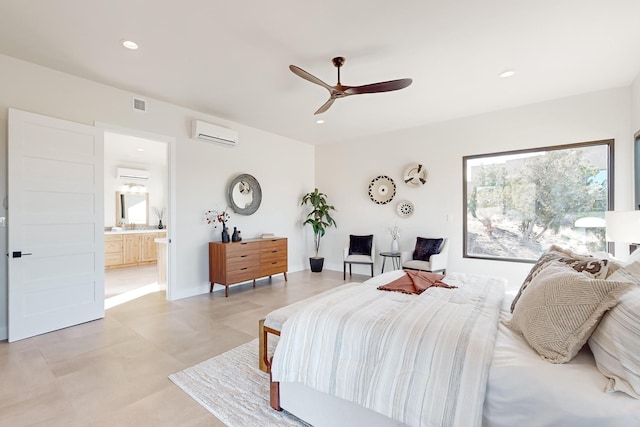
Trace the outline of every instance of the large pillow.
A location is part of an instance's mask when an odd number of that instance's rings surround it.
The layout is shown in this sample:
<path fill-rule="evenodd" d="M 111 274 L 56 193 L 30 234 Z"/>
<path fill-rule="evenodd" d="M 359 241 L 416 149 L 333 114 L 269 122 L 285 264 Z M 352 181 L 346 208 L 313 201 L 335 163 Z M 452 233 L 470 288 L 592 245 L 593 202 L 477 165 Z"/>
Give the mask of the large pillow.
<path fill-rule="evenodd" d="M 586 255 L 577 254 L 567 249 L 552 245 L 546 252 L 542 254 L 525 279 L 511 305 L 511 312 L 513 312 L 522 294 L 534 277 L 553 261 L 560 261 L 579 272 L 585 272 L 596 278 L 606 278 L 609 264 L 609 260 L 596 258 Z"/>
<path fill-rule="evenodd" d="M 444 239 L 442 238 L 435 239 L 433 238 L 427 238 L 417 237 L 416 242 L 415 248 L 413 254 L 413 260 L 417 260 L 428 261 L 431 256 L 439 253 Z"/>
<path fill-rule="evenodd" d="M 355 235 L 350 235 L 349 255 L 371 255 L 373 235 L 367 235 L 363 236 Z"/>
<path fill-rule="evenodd" d="M 605 392 L 620 391 L 640 400 L 640 280 L 630 272 L 640 268 L 640 263 L 635 263 L 631 271 L 624 268 L 618 270 L 610 276 L 609 280 L 626 280 L 634 283 L 631 290 L 620 297 L 619 304 L 614 307 L 604 316 L 588 342 L 594 356 L 598 370 L 609 379 Z"/>
<path fill-rule="evenodd" d="M 639 282 L 640 282 L 640 260 L 633 262 L 624 265 L 624 269 L 625 277 L 627 277 L 630 281 Z"/>
<path fill-rule="evenodd" d="M 531 347 L 544 359 L 552 363 L 564 363 L 570 361 L 586 342 L 605 312 L 616 304 L 620 296 L 632 286 L 629 282 L 600 279 L 594 279 L 591 275 L 574 270 L 558 260 L 552 262 L 531 280 L 527 289 L 522 295 L 513 313 L 511 320 L 505 323 L 510 329 L 522 334 Z"/>

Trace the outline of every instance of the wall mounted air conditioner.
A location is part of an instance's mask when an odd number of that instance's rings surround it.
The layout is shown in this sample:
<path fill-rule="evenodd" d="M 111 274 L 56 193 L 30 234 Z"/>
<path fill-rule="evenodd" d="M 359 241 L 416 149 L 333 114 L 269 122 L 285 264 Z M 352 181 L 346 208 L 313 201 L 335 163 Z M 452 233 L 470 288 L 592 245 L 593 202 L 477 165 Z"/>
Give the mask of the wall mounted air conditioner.
<path fill-rule="evenodd" d="M 123 180 L 144 181 L 148 181 L 150 177 L 149 171 L 145 170 L 134 169 L 126 168 L 117 168 L 117 178 Z"/>
<path fill-rule="evenodd" d="M 235 146 L 238 141 L 238 132 L 234 130 L 197 120 L 192 120 L 192 138 L 194 139 L 222 144 L 228 146 Z"/>

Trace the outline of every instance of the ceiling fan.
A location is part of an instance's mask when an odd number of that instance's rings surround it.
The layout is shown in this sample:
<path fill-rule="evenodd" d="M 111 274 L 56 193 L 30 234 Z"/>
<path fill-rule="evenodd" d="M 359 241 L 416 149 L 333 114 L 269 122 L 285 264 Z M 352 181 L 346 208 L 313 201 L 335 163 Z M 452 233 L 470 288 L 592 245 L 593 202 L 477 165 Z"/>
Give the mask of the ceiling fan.
<path fill-rule="evenodd" d="M 408 78 L 357 86 L 350 86 L 342 85 L 340 81 L 340 69 L 343 65 L 345 61 L 345 57 L 336 57 L 331 60 L 337 69 L 338 81 L 335 86 L 331 86 L 314 76 L 300 68 L 294 65 L 290 65 L 289 68 L 292 72 L 302 78 L 325 88 L 330 92 L 330 99 L 322 105 L 314 114 L 319 114 L 328 110 L 336 99 L 352 95 L 361 94 L 383 92 L 393 91 L 405 88 L 412 83 L 412 79 Z"/>

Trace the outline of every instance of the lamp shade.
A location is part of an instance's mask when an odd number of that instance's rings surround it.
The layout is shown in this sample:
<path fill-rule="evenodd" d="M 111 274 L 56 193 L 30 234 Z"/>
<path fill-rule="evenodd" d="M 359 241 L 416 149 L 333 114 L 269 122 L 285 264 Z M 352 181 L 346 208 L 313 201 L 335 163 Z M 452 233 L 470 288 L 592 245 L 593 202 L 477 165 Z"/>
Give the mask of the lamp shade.
<path fill-rule="evenodd" d="M 606 230 L 606 241 L 626 243 L 640 243 L 640 210 L 635 210 L 633 211 L 609 211 L 605 212 Z"/>

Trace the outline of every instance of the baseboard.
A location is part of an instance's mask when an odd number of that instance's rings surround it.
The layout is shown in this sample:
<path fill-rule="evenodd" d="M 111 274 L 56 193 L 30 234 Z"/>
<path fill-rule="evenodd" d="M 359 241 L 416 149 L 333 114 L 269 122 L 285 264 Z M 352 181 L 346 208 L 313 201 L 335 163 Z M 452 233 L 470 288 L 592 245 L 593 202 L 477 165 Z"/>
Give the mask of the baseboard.
<path fill-rule="evenodd" d="M 186 289 L 177 289 L 172 292 L 171 301 L 174 301 L 195 296 L 204 294 L 209 293 L 210 285 L 209 283 L 199 286 Z M 286 273 L 294 273 L 300 271 L 308 270 L 308 265 L 306 269 L 299 265 L 291 268 Z M 216 284 L 213 289 L 214 292 L 221 290 L 224 290 L 224 286 Z M 250 283 L 253 281 L 248 281 L 229 286 L 232 287 L 246 283 Z"/>
<path fill-rule="evenodd" d="M 172 293 L 171 297 L 171 301 L 174 301 L 195 296 L 203 294 L 208 293 L 211 286 L 208 283 L 206 284 L 195 287 L 184 289 L 175 289 Z"/>

